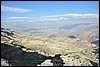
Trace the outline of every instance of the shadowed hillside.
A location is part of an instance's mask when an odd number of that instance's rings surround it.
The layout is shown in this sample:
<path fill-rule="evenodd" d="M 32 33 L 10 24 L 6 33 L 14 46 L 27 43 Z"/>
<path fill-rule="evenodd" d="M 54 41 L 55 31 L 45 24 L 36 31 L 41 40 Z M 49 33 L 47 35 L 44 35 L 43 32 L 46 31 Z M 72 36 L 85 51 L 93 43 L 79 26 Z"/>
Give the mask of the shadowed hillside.
<path fill-rule="evenodd" d="M 28 33 L 22 32 L 15 32 L 8 29 L 1 28 L 1 66 L 97 66 L 99 65 L 99 61 L 98 57 L 99 57 L 98 53 L 93 53 L 96 51 L 93 49 L 98 47 L 94 44 L 92 44 L 85 40 L 81 40 L 73 36 L 65 37 L 52 35 L 48 36 L 48 35 L 43 36 L 37 35 L 32 35 Z"/>
<path fill-rule="evenodd" d="M 8 61 L 8 66 L 35 66 L 39 65 L 44 62 L 44 61 L 49 59 L 50 60 L 55 62 L 53 62 L 52 63 L 53 65 L 57 64 L 55 65 L 57 66 L 63 66 L 63 62 L 64 64 L 63 60 L 61 59 L 59 55 L 55 55 L 54 57 L 49 56 L 45 56 L 41 54 L 38 54 L 38 52 L 29 52 L 23 51 L 21 47 L 20 46 L 18 47 L 5 44 L 1 44 L 1 58 L 6 59 L 7 63 Z M 62 61 L 60 61 L 59 65 L 58 65 L 57 61 L 56 63 L 55 61 L 54 59 L 56 59 L 56 57 L 59 63 L 60 58 Z M 25 48 L 24 48 L 24 49 L 28 50 Z"/>

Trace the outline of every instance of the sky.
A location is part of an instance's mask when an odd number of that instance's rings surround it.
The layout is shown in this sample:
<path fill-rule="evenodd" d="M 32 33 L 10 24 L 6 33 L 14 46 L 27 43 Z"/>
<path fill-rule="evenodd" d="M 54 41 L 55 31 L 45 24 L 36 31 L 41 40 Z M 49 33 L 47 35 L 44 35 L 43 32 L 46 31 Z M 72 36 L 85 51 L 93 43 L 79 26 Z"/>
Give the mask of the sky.
<path fill-rule="evenodd" d="M 99 22 L 99 1 L 1 1 L 1 26 L 3 27 L 7 27 L 11 28 L 11 27 L 13 28 L 17 26 L 22 27 L 29 27 L 40 28 L 44 27 L 45 28 L 49 28 L 50 26 L 50 28 L 63 26 L 68 24 L 83 23 L 87 23 L 91 22 L 96 23 L 94 22 Z"/>

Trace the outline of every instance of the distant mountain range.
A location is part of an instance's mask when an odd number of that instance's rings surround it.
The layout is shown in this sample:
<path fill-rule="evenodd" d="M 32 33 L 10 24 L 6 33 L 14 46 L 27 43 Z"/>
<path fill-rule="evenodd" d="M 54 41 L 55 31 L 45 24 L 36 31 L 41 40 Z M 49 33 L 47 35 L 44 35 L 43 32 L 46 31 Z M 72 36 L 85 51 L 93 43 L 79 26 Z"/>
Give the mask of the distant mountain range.
<path fill-rule="evenodd" d="M 74 21 L 73 24 L 69 25 L 68 24 L 64 26 L 57 28 L 47 28 L 49 29 L 45 28 L 41 29 L 43 28 L 37 28 L 30 26 L 26 27 L 19 25 L 15 25 L 15 27 L 13 27 L 13 30 L 17 32 L 28 32 L 35 35 L 48 35 L 63 36 L 71 36 L 82 39 L 82 40 L 86 40 L 92 43 L 94 43 L 98 45 L 99 45 L 99 41 L 98 43 L 99 39 L 99 23 L 84 23 L 74 24 Z"/>
<path fill-rule="evenodd" d="M 97 40 L 99 40 L 99 25 L 97 24 L 82 24 L 84 25 L 79 25 L 69 30 L 68 29 L 67 35 L 72 35 L 80 38 L 84 40 L 87 40 L 91 42 Z"/>
<path fill-rule="evenodd" d="M 88 40 L 88 41 L 93 43 L 95 40 L 97 43 L 94 44 L 99 44 L 99 42 L 97 40 L 99 40 L 99 24 L 98 23 L 81 23 L 81 24 L 73 24 L 73 25 L 67 25 L 59 28 L 55 28 L 55 29 L 42 29 L 42 30 L 37 30 L 37 32 L 39 32 L 39 33 L 37 33 L 37 35 L 50 35 L 53 34 L 57 36 L 74 36 L 79 38 L 83 40 Z M 34 33 L 32 33 L 33 35 Z M 36 33 L 35 34 L 36 34 Z"/>
<path fill-rule="evenodd" d="M 85 25 L 90 24 L 92 23 L 81 23 L 77 24 L 74 24 L 68 25 L 61 27 L 58 28 L 60 29 L 71 29 L 76 27 L 80 25 Z"/>

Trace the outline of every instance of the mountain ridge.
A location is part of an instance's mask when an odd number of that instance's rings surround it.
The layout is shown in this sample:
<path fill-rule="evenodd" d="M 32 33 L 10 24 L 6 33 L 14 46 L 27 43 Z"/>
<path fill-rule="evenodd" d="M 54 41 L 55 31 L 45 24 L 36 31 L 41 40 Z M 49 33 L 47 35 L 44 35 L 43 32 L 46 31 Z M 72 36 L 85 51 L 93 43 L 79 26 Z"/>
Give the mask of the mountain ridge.
<path fill-rule="evenodd" d="M 7 65 L 7 63 L 4 63 L 2 62 L 5 62 L 6 59 L 8 63 L 8 66 L 63 66 L 61 65 L 66 66 L 95 66 L 95 65 L 91 64 L 94 63 L 96 63 L 96 66 L 98 65 L 99 65 L 98 55 L 94 53 L 93 54 L 94 48 L 98 47 L 94 44 L 92 44 L 87 41 L 78 39 L 78 38 L 63 37 L 59 37 L 54 35 L 50 36 L 46 35 L 44 36 L 38 35 L 34 35 L 27 33 L 23 32 L 23 33 L 11 31 L 12 30 L 2 28 L 1 31 L 1 59 L 5 59 L 1 61 L 2 63 L 2 65 Z M 46 57 L 50 59 L 45 59 Z M 92 62 L 93 63 L 89 62 L 92 61 Z M 87 63 L 84 63 L 85 62 Z"/>

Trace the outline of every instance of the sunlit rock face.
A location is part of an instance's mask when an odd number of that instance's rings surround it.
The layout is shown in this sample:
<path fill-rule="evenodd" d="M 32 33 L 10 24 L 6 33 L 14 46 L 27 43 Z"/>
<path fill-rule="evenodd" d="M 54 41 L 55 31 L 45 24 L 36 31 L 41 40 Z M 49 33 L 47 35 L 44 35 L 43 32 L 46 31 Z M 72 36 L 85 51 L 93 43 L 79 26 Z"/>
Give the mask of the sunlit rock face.
<path fill-rule="evenodd" d="M 98 48 L 98 46 L 95 46 L 97 45 L 91 43 L 86 40 L 80 40 L 79 38 L 75 37 L 74 38 L 72 37 L 57 36 L 53 35 L 34 35 L 24 32 L 15 32 L 8 29 L 1 28 L 1 66 L 99 66 L 99 58 L 98 60 L 99 56 L 98 53 L 93 53 L 95 52 L 94 48 Z"/>

